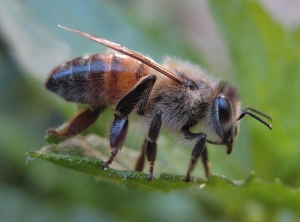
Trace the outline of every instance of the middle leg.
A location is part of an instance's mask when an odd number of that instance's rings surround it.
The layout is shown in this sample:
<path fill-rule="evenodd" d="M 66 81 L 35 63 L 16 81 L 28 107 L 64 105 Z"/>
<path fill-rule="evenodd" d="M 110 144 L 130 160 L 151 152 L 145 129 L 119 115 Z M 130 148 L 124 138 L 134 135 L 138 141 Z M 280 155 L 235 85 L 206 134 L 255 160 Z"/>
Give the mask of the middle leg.
<path fill-rule="evenodd" d="M 147 138 L 145 138 L 142 145 L 141 153 L 138 158 L 135 165 L 135 171 L 139 171 L 142 172 L 144 168 L 145 162 L 145 157 L 146 147 L 148 143 L 148 142 Z"/>
<path fill-rule="evenodd" d="M 149 176 L 148 174 L 147 180 L 149 181 L 153 179 L 154 163 L 156 159 L 157 150 L 157 146 L 156 142 L 158 138 L 161 127 L 162 121 L 162 111 L 160 110 L 156 110 L 155 113 L 151 123 L 150 126 L 147 139 L 146 151 L 145 152 L 147 158 L 150 163 Z"/>
<path fill-rule="evenodd" d="M 150 163 L 149 175 L 146 180 L 153 180 L 154 163 L 156 159 L 157 147 L 156 141 L 157 141 L 159 134 L 162 122 L 162 114 L 161 110 L 157 110 L 155 113 L 153 118 L 151 122 L 147 138 L 144 141 L 142 147 L 142 152 L 138 158 L 138 159 L 135 166 L 135 170 L 138 171 L 142 171 L 144 167 L 145 161 L 146 156 L 148 158 L 147 159 Z"/>

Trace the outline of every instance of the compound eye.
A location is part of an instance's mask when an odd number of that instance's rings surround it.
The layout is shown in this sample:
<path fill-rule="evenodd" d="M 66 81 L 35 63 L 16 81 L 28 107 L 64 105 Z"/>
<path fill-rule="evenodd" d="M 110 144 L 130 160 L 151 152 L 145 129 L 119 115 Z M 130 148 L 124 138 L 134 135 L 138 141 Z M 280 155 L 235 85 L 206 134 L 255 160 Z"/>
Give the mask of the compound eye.
<path fill-rule="evenodd" d="M 219 117 L 220 122 L 228 122 L 226 121 L 230 120 L 231 112 L 231 106 L 229 101 L 225 96 L 221 95 L 217 98 L 218 109 Z"/>
<path fill-rule="evenodd" d="M 190 90 L 194 90 L 198 89 L 197 85 L 193 82 L 191 81 L 187 81 L 186 84 L 186 88 L 187 86 Z"/>

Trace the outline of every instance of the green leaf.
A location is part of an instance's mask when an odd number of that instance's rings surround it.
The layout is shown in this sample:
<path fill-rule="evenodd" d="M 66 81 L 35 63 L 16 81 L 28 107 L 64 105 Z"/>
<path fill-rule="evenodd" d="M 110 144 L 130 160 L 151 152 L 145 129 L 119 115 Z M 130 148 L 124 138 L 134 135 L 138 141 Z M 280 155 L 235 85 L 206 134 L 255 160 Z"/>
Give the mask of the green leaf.
<path fill-rule="evenodd" d="M 169 192 L 173 190 L 190 188 L 205 189 L 205 195 L 219 196 L 230 195 L 230 200 L 224 201 L 218 209 L 223 208 L 229 211 L 234 205 L 237 206 L 242 201 L 248 201 L 247 198 L 257 201 L 264 201 L 272 199 L 272 203 L 265 203 L 267 207 L 280 208 L 280 203 L 285 203 L 291 210 L 296 211 L 300 203 L 300 194 L 299 190 L 289 188 L 284 185 L 278 180 L 271 183 L 266 183 L 259 179 L 253 171 L 246 180 L 235 181 L 219 175 L 213 175 L 208 180 L 199 178 L 193 178 L 191 183 L 187 183 L 183 181 L 185 176 L 162 173 L 158 178 L 154 177 L 153 181 L 146 181 L 147 174 L 130 170 L 119 170 L 109 167 L 103 169 L 100 167 L 103 162 L 102 158 L 107 158 L 109 154 L 106 140 L 94 135 L 90 135 L 85 137 L 79 136 L 65 140 L 57 145 L 51 144 L 44 147 L 39 151 L 33 151 L 28 153 L 31 158 L 39 158 L 69 169 L 74 170 L 80 173 L 84 173 L 97 179 L 114 182 L 135 190 L 146 191 L 152 191 Z M 137 154 L 124 146 L 123 151 L 119 153 L 121 158 L 116 158 L 116 168 L 127 168 L 126 162 L 131 162 Z M 203 193 L 196 192 L 200 199 L 206 198 Z M 217 204 L 212 202 L 214 198 L 212 197 L 211 204 Z M 273 197 L 274 192 L 276 192 L 276 197 Z M 241 200 L 240 193 L 243 193 Z"/>
<path fill-rule="evenodd" d="M 128 170 L 117 170 L 110 167 L 104 168 L 106 169 L 101 169 L 101 165 L 104 161 L 100 159 L 86 157 L 82 157 L 67 155 L 56 154 L 39 151 L 33 151 L 28 153 L 31 157 L 35 157 L 47 160 L 51 162 L 79 172 L 88 174 L 97 178 L 97 179 L 101 179 L 115 181 L 125 185 L 130 188 L 137 189 L 143 191 L 160 191 L 167 192 L 173 189 L 178 189 L 185 188 L 191 185 L 183 181 L 185 177 L 168 174 L 161 174 L 159 178 L 155 178 L 150 182 L 146 180 L 147 174 L 139 172 Z M 195 184 L 203 184 L 205 180 L 197 179 Z"/>
<path fill-rule="evenodd" d="M 180 189 L 195 185 L 201 185 L 207 180 L 198 178 L 194 178 L 192 183 L 188 183 L 184 182 L 185 176 L 174 175 L 170 174 L 162 173 L 159 178 L 155 178 L 150 182 L 146 180 L 147 174 L 130 170 L 117 170 L 110 167 L 103 169 L 99 166 L 104 162 L 101 158 L 108 158 L 109 152 L 106 140 L 94 135 L 90 135 L 86 137 L 79 136 L 63 141 L 57 145 L 53 144 L 46 146 L 39 151 L 35 151 L 29 152 L 30 157 L 35 157 L 40 158 L 76 171 L 90 175 L 100 179 L 115 181 L 125 185 L 128 187 L 146 191 L 152 191 L 159 190 L 157 191 L 167 192 L 173 189 Z M 130 162 L 134 155 L 130 149 L 123 147 L 123 150 L 119 154 L 116 160 L 118 168 L 124 168 L 128 167 L 126 162 Z"/>

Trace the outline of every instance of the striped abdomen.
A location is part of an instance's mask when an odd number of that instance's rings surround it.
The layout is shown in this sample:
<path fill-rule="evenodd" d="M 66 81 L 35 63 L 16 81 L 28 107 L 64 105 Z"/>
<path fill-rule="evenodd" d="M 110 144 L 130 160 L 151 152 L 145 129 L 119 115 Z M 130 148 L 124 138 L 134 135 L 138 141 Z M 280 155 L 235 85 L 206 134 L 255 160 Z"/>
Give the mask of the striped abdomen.
<path fill-rule="evenodd" d="M 95 105 L 101 104 L 105 105 L 112 104 L 116 104 L 127 92 L 131 90 L 138 81 L 143 77 L 147 75 L 149 68 L 142 63 L 132 58 L 125 55 L 114 53 L 109 53 L 105 54 L 101 54 L 87 55 L 73 60 L 57 67 L 53 70 L 46 84 L 46 88 L 56 93 L 68 101 L 90 104 Z"/>

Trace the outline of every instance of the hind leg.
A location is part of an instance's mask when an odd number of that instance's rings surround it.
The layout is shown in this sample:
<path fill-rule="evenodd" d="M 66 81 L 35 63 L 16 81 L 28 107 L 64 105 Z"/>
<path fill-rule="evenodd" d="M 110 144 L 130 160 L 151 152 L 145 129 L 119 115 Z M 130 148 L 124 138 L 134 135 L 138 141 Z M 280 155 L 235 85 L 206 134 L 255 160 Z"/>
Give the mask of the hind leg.
<path fill-rule="evenodd" d="M 82 132 L 86 129 L 92 124 L 93 124 L 100 114 L 101 113 L 105 110 L 106 106 L 99 106 L 97 107 L 90 107 L 84 111 L 80 111 L 76 116 L 76 117 L 71 120 L 68 126 L 64 131 L 60 132 L 56 131 L 56 130 L 51 128 L 47 130 L 47 134 L 53 134 L 58 137 L 67 137 L 76 135 Z"/>
<path fill-rule="evenodd" d="M 154 84 L 156 80 L 156 76 L 150 76 L 152 75 L 144 77 L 140 82 L 137 83 L 135 87 L 122 98 L 118 103 L 115 108 L 116 112 L 114 121 L 113 121 L 110 132 L 110 146 L 112 149 L 111 154 L 109 158 L 106 162 L 102 163 L 102 167 L 104 168 L 111 164 L 116 156 L 118 152 L 123 146 L 127 134 L 128 126 L 128 115 L 135 109 L 140 110 L 146 103 L 152 90 Z"/>

